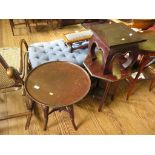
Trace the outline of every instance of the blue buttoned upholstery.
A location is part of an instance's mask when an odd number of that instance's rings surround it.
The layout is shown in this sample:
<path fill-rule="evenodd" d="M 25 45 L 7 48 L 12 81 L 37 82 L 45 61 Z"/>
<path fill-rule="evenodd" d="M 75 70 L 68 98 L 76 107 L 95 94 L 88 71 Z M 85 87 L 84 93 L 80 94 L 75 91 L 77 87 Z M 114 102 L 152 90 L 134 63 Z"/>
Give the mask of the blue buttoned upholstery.
<path fill-rule="evenodd" d="M 86 57 L 88 53 L 88 48 L 83 49 L 79 49 L 73 50 L 71 53 L 71 49 L 70 46 L 66 45 L 64 41 L 64 40 L 60 39 L 62 40 L 57 40 L 49 42 L 45 42 L 35 43 L 30 45 L 28 50 L 29 54 L 29 59 L 33 69 L 41 64 L 52 61 L 68 61 L 77 64 L 81 66 L 83 65 L 83 62 Z"/>

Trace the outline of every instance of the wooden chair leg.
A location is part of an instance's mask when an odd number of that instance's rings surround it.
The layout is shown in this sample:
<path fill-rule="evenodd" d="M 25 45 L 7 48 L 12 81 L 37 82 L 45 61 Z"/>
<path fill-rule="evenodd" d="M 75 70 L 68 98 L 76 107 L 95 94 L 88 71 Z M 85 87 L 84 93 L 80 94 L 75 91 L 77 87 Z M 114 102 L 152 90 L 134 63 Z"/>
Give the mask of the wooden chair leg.
<path fill-rule="evenodd" d="M 153 87 L 153 85 L 155 81 L 155 79 L 152 79 L 150 84 L 149 91 L 151 91 Z"/>
<path fill-rule="evenodd" d="M 28 19 L 25 20 L 26 26 L 28 26 L 30 34 L 32 32 L 31 29 L 30 24 Z"/>
<path fill-rule="evenodd" d="M 77 127 L 75 123 L 74 116 L 74 110 L 73 105 L 71 105 L 66 108 L 68 108 L 68 112 L 69 112 L 72 123 L 75 130 L 77 130 Z"/>
<path fill-rule="evenodd" d="M 44 105 L 43 107 L 44 115 L 44 125 L 43 129 L 46 130 L 47 129 L 48 119 L 49 111 L 49 107 Z"/>
<path fill-rule="evenodd" d="M 101 102 L 99 106 L 98 110 L 100 113 L 103 106 L 105 103 L 105 101 L 109 91 L 111 82 L 106 82 L 105 90 L 103 96 L 101 100 Z"/>
<path fill-rule="evenodd" d="M 14 24 L 13 19 L 10 19 L 9 22 L 10 22 L 11 30 L 14 37 Z"/>

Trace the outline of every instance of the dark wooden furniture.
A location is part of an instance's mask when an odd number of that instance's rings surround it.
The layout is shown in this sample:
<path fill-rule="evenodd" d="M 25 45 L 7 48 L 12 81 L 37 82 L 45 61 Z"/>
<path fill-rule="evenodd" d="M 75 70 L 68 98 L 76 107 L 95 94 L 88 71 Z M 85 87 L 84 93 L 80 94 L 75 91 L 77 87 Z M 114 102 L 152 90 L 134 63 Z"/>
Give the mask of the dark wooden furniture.
<path fill-rule="evenodd" d="M 44 25 L 45 23 L 48 27 L 49 26 L 53 27 L 53 20 L 51 19 L 33 19 L 33 20 L 36 25 L 36 29 L 39 25 Z"/>
<path fill-rule="evenodd" d="M 139 65 L 140 66 L 138 70 L 138 72 L 136 76 L 133 80 L 130 81 L 130 86 L 128 90 L 127 99 L 129 99 L 129 95 L 130 96 L 132 92 L 134 87 L 135 87 L 137 81 L 138 81 L 140 74 L 146 71 L 147 72 L 151 75 L 146 79 L 150 78 L 149 79 L 151 80 L 150 89 L 151 91 L 152 87 L 152 86 L 154 82 L 153 65 L 152 67 L 150 66 L 149 65 L 152 60 L 155 59 L 155 32 L 153 31 L 145 31 L 142 33 L 140 33 L 141 37 L 147 40 L 148 41 L 139 44 L 139 53 L 141 57 Z"/>
<path fill-rule="evenodd" d="M 21 25 L 25 24 L 26 26 L 27 27 L 28 27 L 30 33 L 31 31 L 31 29 L 30 24 L 28 19 L 24 19 L 24 22 L 21 22 L 15 23 L 14 19 L 9 19 L 10 24 L 13 36 L 15 35 L 14 30 L 14 29 L 17 25 Z"/>
<path fill-rule="evenodd" d="M 106 19 L 59 19 L 59 27 L 61 27 L 71 25 L 80 24 L 87 23 L 98 22 L 102 22 L 102 23 L 108 20 Z"/>
<path fill-rule="evenodd" d="M 138 34 L 134 31 L 125 25 L 123 24 L 119 24 L 110 22 L 105 24 L 100 24 L 90 25 L 88 26 L 94 33 L 93 37 L 90 39 L 89 48 L 90 54 L 94 60 L 95 56 L 95 50 L 96 46 L 103 51 L 103 73 L 108 74 L 106 73 L 110 73 L 110 67 L 112 66 L 109 66 L 110 61 L 116 54 L 123 53 L 125 54 L 128 51 L 133 51 L 130 53 L 134 56 L 135 55 L 137 56 L 138 43 L 141 42 L 145 41 L 145 39 L 141 38 L 140 34 Z"/>
<path fill-rule="evenodd" d="M 121 20 L 117 19 L 111 19 L 111 21 L 113 21 L 117 23 L 122 23 L 132 28 L 136 28 L 141 30 L 145 30 L 149 28 L 154 25 L 155 21 L 154 19 L 119 19 Z"/>
<path fill-rule="evenodd" d="M 25 84 L 25 88 L 28 96 L 31 100 L 31 102 L 29 102 L 31 106 L 29 107 L 33 107 L 34 103 L 38 103 L 42 105 L 44 113 L 44 130 L 46 130 L 48 121 L 48 115 L 56 111 L 60 111 L 64 110 L 68 112 L 70 115 L 74 128 L 77 129 L 77 128 L 74 121 L 74 117 L 73 104 L 81 100 L 88 92 L 90 88 L 90 80 L 89 76 L 84 69 L 74 64 L 66 62 L 50 62 L 39 66 L 30 72 L 30 73 L 26 79 Z M 50 110 L 49 112 L 49 108 L 53 108 Z"/>
<path fill-rule="evenodd" d="M 128 78 L 131 74 L 133 72 L 133 68 L 136 61 L 139 53 L 138 50 L 138 43 L 146 40 L 142 38 L 141 39 L 140 35 L 135 32 L 128 27 L 123 24 L 118 24 L 110 22 L 110 23 L 93 25 L 89 25 L 89 27 L 94 33 L 93 37 L 90 39 L 89 46 L 89 54 L 85 61 L 84 60 L 84 64 L 86 68 L 92 76 L 102 80 L 106 81 L 106 85 L 104 94 L 99 107 L 99 111 L 101 111 L 101 109 L 104 103 L 110 87 L 110 83 L 113 82 L 119 81 L 119 80 Z M 101 51 L 100 52 L 96 52 L 96 48 L 97 48 Z"/>

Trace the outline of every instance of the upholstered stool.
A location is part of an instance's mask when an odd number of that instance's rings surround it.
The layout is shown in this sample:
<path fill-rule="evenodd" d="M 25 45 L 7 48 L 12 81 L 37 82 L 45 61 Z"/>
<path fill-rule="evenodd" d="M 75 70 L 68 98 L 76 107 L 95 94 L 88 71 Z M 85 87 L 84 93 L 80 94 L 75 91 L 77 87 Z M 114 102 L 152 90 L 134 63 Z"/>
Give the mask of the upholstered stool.
<path fill-rule="evenodd" d="M 65 44 L 64 40 L 63 39 L 57 40 L 49 42 L 45 42 L 35 43 L 30 45 L 28 50 L 29 54 L 29 59 L 33 69 L 41 64 L 52 61 L 66 61 L 74 63 L 81 66 L 83 65 L 83 61 L 84 61 L 88 53 L 88 48 L 82 49 L 77 49 L 71 52 L 71 47 Z"/>

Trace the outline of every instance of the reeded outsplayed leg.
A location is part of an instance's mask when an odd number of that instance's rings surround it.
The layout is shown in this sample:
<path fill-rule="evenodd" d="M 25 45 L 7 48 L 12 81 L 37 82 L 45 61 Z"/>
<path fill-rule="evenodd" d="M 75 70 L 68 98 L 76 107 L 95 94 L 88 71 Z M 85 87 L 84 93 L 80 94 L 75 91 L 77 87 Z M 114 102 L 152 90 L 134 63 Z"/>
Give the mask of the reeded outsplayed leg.
<path fill-rule="evenodd" d="M 32 116 L 32 112 L 34 107 L 35 102 L 27 98 L 26 101 L 26 105 L 29 112 L 27 119 L 26 125 L 25 126 L 25 130 L 27 130 L 29 128 Z"/>
<path fill-rule="evenodd" d="M 75 130 L 77 130 L 77 127 L 75 123 L 74 116 L 74 110 L 73 105 L 69 105 L 71 106 L 66 107 L 67 111 L 69 112 L 72 123 Z"/>
<path fill-rule="evenodd" d="M 99 106 L 98 111 L 100 112 L 102 108 L 105 103 L 105 101 L 109 91 L 111 82 L 106 82 L 105 90 L 103 96 L 101 100 L 101 102 Z"/>
<path fill-rule="evenodd" d="M 44 125 L 43 129 L 46 130 L 47 129 L 48 119 L 49 111 L 49 107 L 47 106 L 43 106 L 44 116 Z"/>

